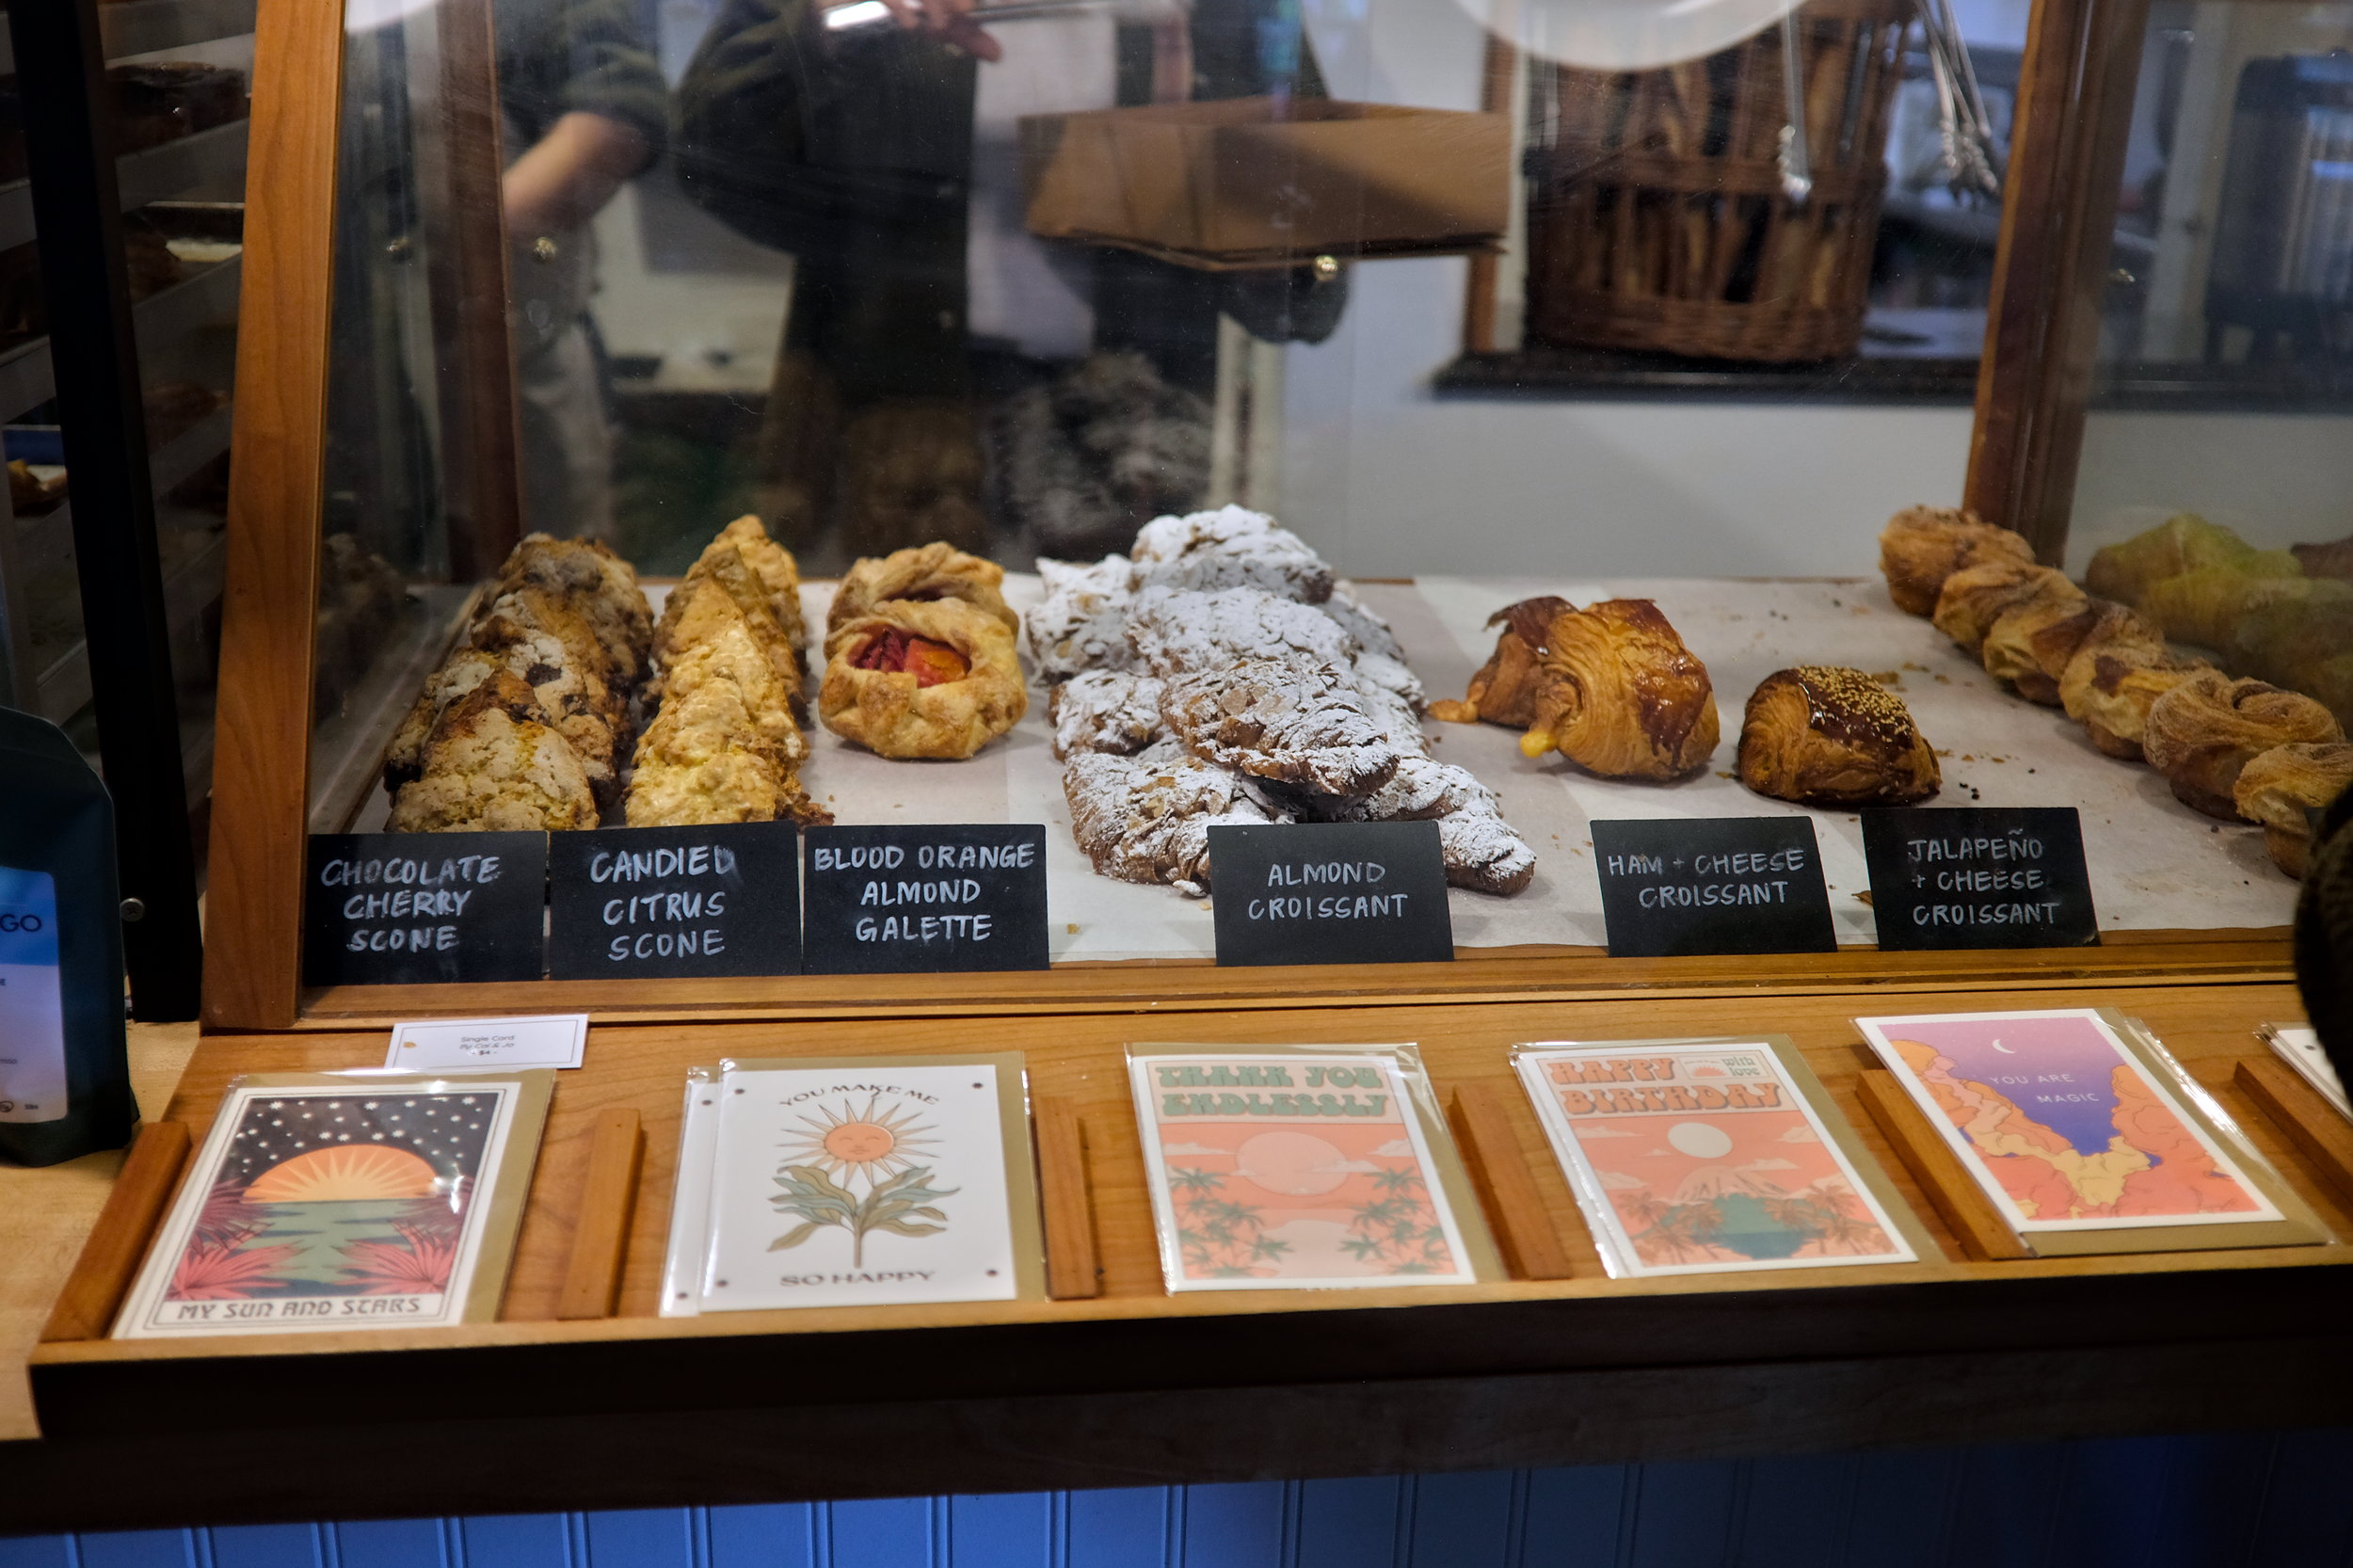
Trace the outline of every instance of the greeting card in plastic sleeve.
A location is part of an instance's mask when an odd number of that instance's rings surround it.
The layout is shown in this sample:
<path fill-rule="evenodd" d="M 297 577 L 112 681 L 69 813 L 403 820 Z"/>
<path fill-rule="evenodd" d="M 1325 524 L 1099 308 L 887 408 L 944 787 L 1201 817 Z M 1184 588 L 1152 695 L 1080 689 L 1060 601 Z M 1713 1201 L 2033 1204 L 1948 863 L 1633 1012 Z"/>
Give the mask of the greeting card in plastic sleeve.
<path fill-rule="evenodd" d="M 1018 1055 L 726 1063 L 718 1080 L 697 1306 L 700 1311 L 1035 1298 L 1043 1295 L 1044 1261 L 1023 1067 Z"/>
<path fill-rule="evenodd" d="M 1914 1261 L 1926 1238 L 1907 1235 L 1900 1204 L 1860 1149 L 1795 1051 L 1765 1040 L 1668 1040 L 1529 1045 L 1514 1052 L 1514 1064 L 1580 1204 L 1609 1273 L 1622 1277 Z"/>
<path fill-rule="evenodd" d="M 128 1338 L 436 1326 L 495 1318 L 552 1091 L 552 1072 L 449 1077 L 384 1073 L 261 1075 L 233 1081 L 116 1323 L 115 1336 Z"/>
<path fill-rule="evenodd" d="M 1220 1048 L 1154 1046 L 1131 1048 L 1129 1063 L 1165 1278 L 1172 1291 L 1311 1287 L 1342 1288 L 1464 1283 L 1498 1275 L 1491 1244 L 1412 1047 L 1367 1047 Z"/>

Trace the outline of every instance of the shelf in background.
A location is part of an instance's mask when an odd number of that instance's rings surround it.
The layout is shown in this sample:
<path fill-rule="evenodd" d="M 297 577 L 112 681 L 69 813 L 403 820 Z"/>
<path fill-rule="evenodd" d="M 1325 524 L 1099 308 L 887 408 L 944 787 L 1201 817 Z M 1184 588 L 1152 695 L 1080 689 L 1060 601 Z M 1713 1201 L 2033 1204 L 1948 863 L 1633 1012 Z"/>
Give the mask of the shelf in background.
<path fill-rule="evenodd" d="M 167 627 L 175 634 L 221 597 L 226 563 L 225 532 L 216 532 L 164 578 Z M 77 641 L 40 670 L 36 680 L 40 713 L 53 722 L 62 724 L 91 699 L 92 691 L 86 642 Z"/>
<path fill-rule="evenodd" d="M 229 448 L 232 424 L 231 406 L 224 405 L 150 454 L 152 488 L 159 500 Z M 72 541 L 71 493 L 50 511 L 18 519 L 17 557 L 21 569 L 30 574 L 71 550 Z"/>
<path fill-rule="evenodd" d="M 240 120 L 122 156 L 117 163 L 120 210 L 128 213 L 214 183 L 234 182 L 241 190 L 248 144 L 248 121 Z M 30 242 L 36 233 L 29 180 L 18 180 L 0 185 L 0 251 Z"/>
<path fill-rule="evenodd" d="M 215 321 L 227 325 L 235 312 L 242 273 L 241 255 L 205 267 L 134 306 L 134 319 L 143 355 L 196 328 Z M 47 337 L 27 341 L 0 355 L 0 421 L 13 420 L 54 395 L 54 378 Z"/>
<path fill-rule="evenodd" d="M 257 0 L 115 0 L 100 7 L 101 33 L 106 56 L 110 61 L 251 33 L 256 26 Z"/>

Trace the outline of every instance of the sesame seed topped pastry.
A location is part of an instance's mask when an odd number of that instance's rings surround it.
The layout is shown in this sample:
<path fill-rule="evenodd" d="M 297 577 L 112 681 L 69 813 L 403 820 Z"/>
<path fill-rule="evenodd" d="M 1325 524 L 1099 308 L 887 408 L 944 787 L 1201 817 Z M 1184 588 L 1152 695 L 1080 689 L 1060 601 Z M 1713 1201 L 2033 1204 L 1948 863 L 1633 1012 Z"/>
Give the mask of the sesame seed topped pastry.
<path fill-rule="evenodd" d="M 1809 665 L 1781 670 L 1765 678 L 1748 700 L 1736 764 L 1741 783 L 1757 793 L 1811 807 L 1842 808 L 1907 805 L 1933 796 L 1942 785 L 1938 760 L 1901 700 L 1864 672 L 1844 666 Z"/>

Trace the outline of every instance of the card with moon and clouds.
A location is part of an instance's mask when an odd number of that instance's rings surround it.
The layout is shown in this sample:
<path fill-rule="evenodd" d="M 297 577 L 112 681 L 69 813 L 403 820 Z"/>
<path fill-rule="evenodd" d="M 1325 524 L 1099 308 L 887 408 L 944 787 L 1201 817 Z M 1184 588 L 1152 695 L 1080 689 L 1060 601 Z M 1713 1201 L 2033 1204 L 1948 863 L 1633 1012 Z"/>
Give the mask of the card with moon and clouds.
<path fill-rule="evenodd" d="M 495 1318 L 552 1090 L 553 1073 L 545 1070 L 442 1076 L 383 1072 L 252 1075 L 232 1081 L 116 1321 L 115 1338 L 411 1328 Z"/>
<path fill-rule="evenodd" d="M 1856 1142 L 1791 1042 L 1780 1037 L 1536 1043 L 1516 1048 L 1513 1064 L 1586 1218 L 1604 1266 L 1614 1278 L 1906 1262 L 1936 1254 L 1882 1175 Z"/>
<path fill-rule="evenodd" d="M 1129 1064 L 1165 1279 L 1170 1291 L 1465 1284 L 1504 1277 L 1465 1173 L 1445 1130 L 1416 1048 L 1410 1045 L 1230 1048 L 1153 1044 L 1130 1048 Z"/>
<path fill-rule="evenodd" d="M 2222 1107 L 2139 1022 L 2105 1009 L 2050 1010 L 1865 1017 L 1855 1020 L 1866 1042 L 2005 1223 L 2038 1256 L 2310 1243 L 2327 1239 L 2327 1231 L 2264 1160 Z"/>

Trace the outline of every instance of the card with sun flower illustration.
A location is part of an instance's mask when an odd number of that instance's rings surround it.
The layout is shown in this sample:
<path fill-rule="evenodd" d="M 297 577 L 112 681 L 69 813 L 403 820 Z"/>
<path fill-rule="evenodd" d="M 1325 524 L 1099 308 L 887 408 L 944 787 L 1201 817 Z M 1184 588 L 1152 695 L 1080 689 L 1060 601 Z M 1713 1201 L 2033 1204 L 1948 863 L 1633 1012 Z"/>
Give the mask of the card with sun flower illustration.
<path fill-rule="evenodd" d="M 1044 1294 L 1044 1257 L 1023 1064 L 1018 1054 L 726 1062 L 716 1079 L 696 1311 L 1041 1298 Z M 696 1243 L 680 1234 L 672 1249 Z"/>
<path fill-rule="evenodd" d="M 497 1315 L 555 1076 L 542 1070 L 454 1076 L 384 1072 L 252 1075 L 232 1080 L 113 1328 L 116 1338 L 406 1328 L 488 1320 Z"/>
<path fill-rule="evenodd" d="M 1165 1279 L 1170 1291 L 1463 1284 L 1505 1277 L 1413 1046 L 1259 1047 L 1244 1050 L 1174 1045 L 1131 1046 L 1129 1064 Z"/>
<path fill-rule="evenodd" d="M 1547 1042 L 1516 1048 L 1513 1064 L 1585 1216 L 1605 1267 L 1614 1278 L 1913 1261 L 1936 1251 L 1848 1128 L 1790 1040 L 1774 1038 Z"/>

